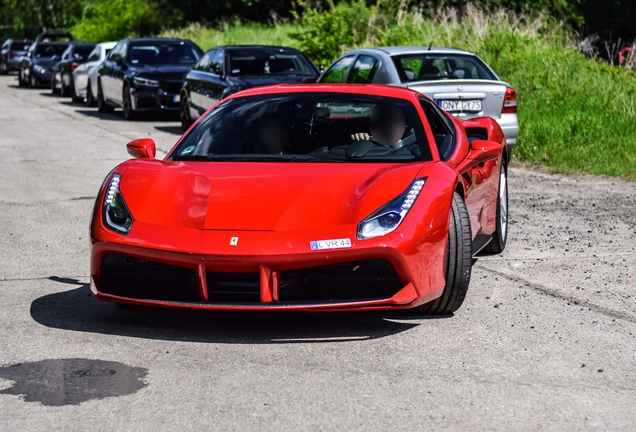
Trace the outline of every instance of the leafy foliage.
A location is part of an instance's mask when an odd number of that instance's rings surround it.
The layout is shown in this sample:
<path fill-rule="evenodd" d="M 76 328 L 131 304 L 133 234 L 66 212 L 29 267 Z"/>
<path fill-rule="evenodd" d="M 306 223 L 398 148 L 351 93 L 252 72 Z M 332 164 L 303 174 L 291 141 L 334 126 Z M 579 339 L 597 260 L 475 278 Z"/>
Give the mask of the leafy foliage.
<path fill-rule="evenodd" d="M 70 29 L 78 39 L 87 41 L 98 42 L 109 40 L 117 40 L 131 36 L 147 36 L 157 33 L 164 24 L 164 20 L 147 0 L 113 0 L 109 1 L 96 2 L 85 8 L 84 16 Z"/>

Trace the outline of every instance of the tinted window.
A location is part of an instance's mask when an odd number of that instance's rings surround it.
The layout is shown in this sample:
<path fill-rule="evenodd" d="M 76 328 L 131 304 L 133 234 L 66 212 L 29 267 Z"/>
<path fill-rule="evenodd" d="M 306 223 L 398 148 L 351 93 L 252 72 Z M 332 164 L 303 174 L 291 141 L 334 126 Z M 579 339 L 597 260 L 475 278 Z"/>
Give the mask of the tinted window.
<path fill-rule="evenodd" d="M 218 75 L 223 75 L 224 73 L 224 59 L 225 55 L 224 51 L 218 49 L 215 53 L 214 57 L 212 58 L 212 62 L 210 66 L 210 71 Z"/>
<path fill-rule="evenodd" d="M 151 65 L 162 64 L 192 64 L 197 62 L 200 58 L 200 54 L 198 48 L 192 44 L 185 42 L 181 43 L 152 43 L 144 44 L 138 43 L 130 47 L 128 60 L 132 65 L 139 64 Z"/>
<path fill-rule="evenodd" d="M 38 44 L 35 49 L 35 57 L 46 57 L 61 56 L 68 47 L 67 45 Z"/>
<path fill-rule="evenodd" d="M 440 157 L 443 160 L 448 159 L 452 154 L 455 148 L 454 128 L 449 123 L 449 122 L 445 116 L 434 104 L 427 100 L 422 99 L 421 104 L 428 121 L 431 128 Z"/>
<path fill-rule="evenodd" d="M 385 97 L 329 93 L 294 93 L 245 97 L 226 100 L 204 117 L 179 145 L 172 154 L 171 159 L 232 160 L 290 160 L 363 162 L 368 161 L 389 161 L 402 162 L 431 160 L 430 152 L 420 118 L 414 106 L 408 101 Z M 368 140 L 354 141 L 351 136 L 357 133 L 376 134 Z M 396 121 L 391 124 L 387 124 L 391 117 L 379 115 L 389 111 L 397 114 Z M 395 142 L 389 145 L 382 135 L 394 137 Z"/>
<path fill-rule="evenodd" d="M 74 56 L 76 57 L 78 56 L 82 58 L 86 58 L 87 55 L 93 50 L 94 46 L 89 45 L 87 46 L 81 46 L 75 47 L 74 52 Z"/>
<path fill-rule="evenodd" d="M 450 54 L 428 54 L 424 53 L 422 54 L 399 56 L 393 58 L 395 64 L 402 81 L 402 82 L 428 80 L 453 79 L 479 79 L 496 80 L 496 78 L 479 58 L 470 55 Z"/>
<path fill-rule="evenodd" d="M 373 57 L 364 55 L 360 55 L 356 61 L 347 79 L 347 83 L 361 83 L 365 84 L 372 83 L 374 76 L 378 66 L 378 61 Z"/>
<path fill-rule="evenodd" d="M 195 67 L 195 69 L 206 72 L 210 70 L 210 67 L 215 54 L 219 51 L 217 50 L 211 50 L 206 53 Z"/>
<path fill-rule="evenodd" d="M 88 62 L 92 62 L 97 61 L 100 59 L 101 48 L 99 47 L 95 47 L 91 52 L 88 58 Z"/>
<path fill-rule="evenodd" d="M 229 74 L 233 76 L 250 75 L 248 76 L 287 75 L 292 75 L 315 76 L 316 74 L 313 68 L 305 58 L 299 53 L 291 50 L 277 49 L 243 49 L 239 50 L 229 50 L 227 57 L 229 63 L 228 68 Z"/>
<path fill-rule="evenodd" d="M 319 82 L 328 83 L 339 83 L 344 82 L 347 71 L 354 59 L 354 56 L 349 56 L 343 58 L 339 60 L 327 70 Z"/>
<path fill-rule="evenodd" d="M 10 46 L 9 50 L 12 51 L 26 51 L 29 49 L 30 43 L 20 42 L 14 42 L 10 44 Z"/>

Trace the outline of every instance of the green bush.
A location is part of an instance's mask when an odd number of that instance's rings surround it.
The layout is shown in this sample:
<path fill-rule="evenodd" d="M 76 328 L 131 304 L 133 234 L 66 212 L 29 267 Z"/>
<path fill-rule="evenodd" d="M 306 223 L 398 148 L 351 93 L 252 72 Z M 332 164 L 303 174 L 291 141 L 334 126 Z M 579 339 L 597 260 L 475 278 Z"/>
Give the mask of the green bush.
<path fill-rule="evenodd" d="M 588 59 L 578 53 L 578 44 L 566 27 L 541 13 L 517 13 L 501 9 L 492 11 L 469 5 L 464 9 L 440 8 L 433 11 L 430 18 L 418 11 L 399 10 L 394 16 L 379 18 L 377 10 L 364 7 L 364 3 L 358 1 L 351 4 L 341 3 L 322 14 L 315 12 L 308 13 L 302 20 L 302 28 L 290 34 L 313 59 L 328 64 L 346 50 L 366 46 L 406 45 L 425 46 L 431 45 L 460 48 L 479 54 L 501 77 L 517 90 L 520 133 L 514 155 L 520 160 L 544 164 L 561 171 L 581 171 L 599 174 L 636 176 L 636 78 L 633 72 Z"/>
<path fill-rule="evenodd" d="M 98 42 L 123 39 L 127 37 L 148 36 L 159 32 L 163 25 L 169 24 L 170 20 L 165 17 L 160 16 L 151 2 L 147 0 L 106 0 L 91 3 L 86 6 L 83 17 L 70 29 L 78 39 L 93 42 Z"/>

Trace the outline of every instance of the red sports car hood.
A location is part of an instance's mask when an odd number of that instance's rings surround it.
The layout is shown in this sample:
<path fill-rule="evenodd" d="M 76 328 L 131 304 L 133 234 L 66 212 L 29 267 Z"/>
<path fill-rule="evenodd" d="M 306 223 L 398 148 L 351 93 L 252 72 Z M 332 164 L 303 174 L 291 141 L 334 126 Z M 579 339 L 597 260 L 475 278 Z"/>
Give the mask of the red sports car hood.
<path fill-rule="evenodd" d="M 404 191 L 411 183 L 421 168 L 421 164 L 320 163 L 285 162 L 281 163 L 233 162 L 171 162 L 137 160 L 129 162 L 122 175 L 120 189 L 134 220 L 153 224 L 215 230 L 248 230 L 279 231 L 316 228 L 358 223 L 362 219 Z"/>

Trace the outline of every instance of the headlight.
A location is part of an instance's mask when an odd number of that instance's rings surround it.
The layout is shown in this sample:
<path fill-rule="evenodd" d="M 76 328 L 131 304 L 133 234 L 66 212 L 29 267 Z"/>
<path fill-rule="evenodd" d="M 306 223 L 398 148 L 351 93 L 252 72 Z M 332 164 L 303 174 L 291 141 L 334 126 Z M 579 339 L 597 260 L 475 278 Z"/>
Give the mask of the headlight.
<path fill-rule="evenodd" d="M 153 80 L 141 77 L 135 77 L 133 80 L 134 84 L 138 85 L 139 86 L 154 87 L 158 87 L 160 83 L 156 80 Z"/>
<path fill-rule="evenodd" d="M 37 73 L 43 74 L 47 72 L 47 68 L 44 67 L 39 65 L 35 65 L 37 66 L 34 66 L 34 71 Z"/>
<path fill-rule="evenodd" d="M 358 240 L 368 239 L 387 234 L 395 230 L 401 223 L 419 195 L 425 183 L 426 178 L 421 178 L 415 180 L 411 186 L 402 194 L 376 211 L 358 224 L 357 235 Z"/>
<path fill-rule="evenodd" d="M 115 174 L 110 182 L 104 198 L 102 217 L 103 215 L 103 222 L 106 227 L 120 234 L 128 234 L 133 221 L 132 217 L 127 207 L 119 189 L 121 175 Z"/>

